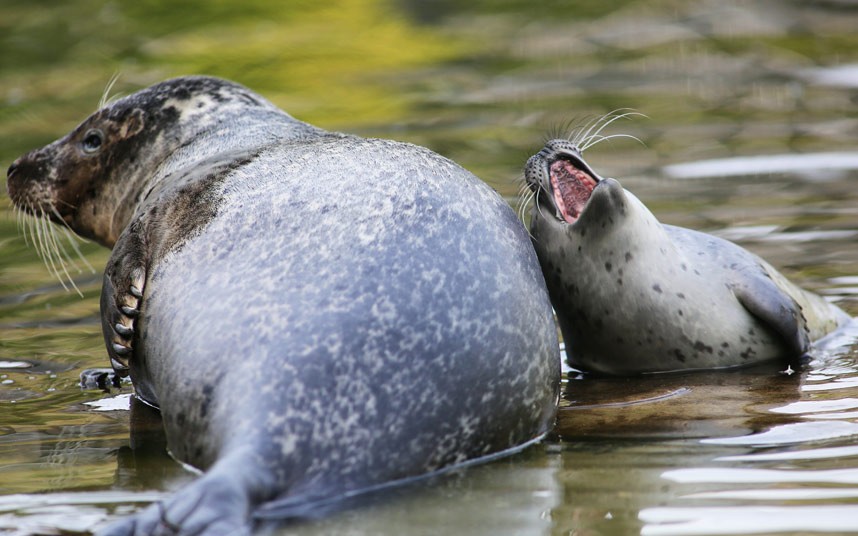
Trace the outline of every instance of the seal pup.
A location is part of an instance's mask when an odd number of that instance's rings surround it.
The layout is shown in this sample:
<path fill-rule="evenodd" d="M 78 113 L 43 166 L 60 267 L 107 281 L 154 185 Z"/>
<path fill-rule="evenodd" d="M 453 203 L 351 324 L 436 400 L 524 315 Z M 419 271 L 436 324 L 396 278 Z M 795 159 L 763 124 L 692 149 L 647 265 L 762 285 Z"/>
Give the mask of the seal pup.
<path fill-rule="evenodd" d="M 17 207 L 48 218 L 113 249 L 104 273 L 101 307 L 103 331 L 111 363 L 119 375 L 131 375 L 136 396 L 161 410 L 170 452 L 175 458 L 206 472 L 171 498 L 107 529 L 105 534 L 231 534 L 251 531 L 252 516 L 286 517 L 303 515 L 321 503 L 470 462 L 512 452 L 542 437 L 552 426 L 559 390 L 560 358 L 551 308 L 540 269 L 525 230 L 509 206 L 492 189 L 451 161 L 417 145 L 327 132 L 294 119 L 257 94 L 235 83 L 208 77 L 182 77 L 160 83 L 104 106 L 62 139 L 17 159 L 8 170 L 8 192 Z"/>
<path fill-rule="evenodd" d="M 848 314 L 823 299 L 792 284 L 765 261 L 731 242 L 697 231 L 661 224 L 644 205 L 615 179 L 599 177 L 583 159 L 578 146 L 566 139 L 552 140 L 526 163 L 525 180 L 534 195 L 530 230 L 572 366 L 585 371 L 618 375 L 742 366 L 778 359 L 795 367 L 808 351 L 810 344 L 849 320 Z"/>

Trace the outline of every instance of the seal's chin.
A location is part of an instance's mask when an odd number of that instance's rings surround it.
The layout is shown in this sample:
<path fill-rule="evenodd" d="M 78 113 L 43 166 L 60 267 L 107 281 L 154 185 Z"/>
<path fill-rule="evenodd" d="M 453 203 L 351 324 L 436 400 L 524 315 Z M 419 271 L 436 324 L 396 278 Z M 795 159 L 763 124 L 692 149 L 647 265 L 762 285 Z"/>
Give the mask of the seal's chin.
<path fill-rule="evenodd" d="M 575 162 L 560 157 L 549 166 L 549 174 L 551 192 L 557 212 L 558 218 L 569 224 L 573 224 L 578 221 L 600 179 L 589 171 L 576 166 Z"/>

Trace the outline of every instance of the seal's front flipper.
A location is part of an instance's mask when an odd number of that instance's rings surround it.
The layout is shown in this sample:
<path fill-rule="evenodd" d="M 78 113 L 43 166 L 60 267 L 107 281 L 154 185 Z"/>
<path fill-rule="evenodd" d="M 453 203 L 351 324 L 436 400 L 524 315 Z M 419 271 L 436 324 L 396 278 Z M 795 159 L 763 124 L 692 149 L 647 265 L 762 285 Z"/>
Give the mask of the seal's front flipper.
<path fill-rule="evenodd" d="M 767 276 L 762 275 L 755 278 L 752 283 L 734 285 L 732 290 L 735 296 L 747 311 L 779 338 L 787 353 L 786 357 L 790 363 L 800 363 L 807 353 L 810 347 L 810 339 L 806 321 L 802 313 L 801 306 L 792 298 L 784 292 Z"/>
<path fill-rule="evenodd" d="M 102 329 L 112 367 L 120 377 L 128 376 L 134 347 L 136 320 L 141 308 L 146 276 L 144 260 L 144 242 L 133 223 L 117 241 L 104 273 L 101 301 L 101 311 Z"/>

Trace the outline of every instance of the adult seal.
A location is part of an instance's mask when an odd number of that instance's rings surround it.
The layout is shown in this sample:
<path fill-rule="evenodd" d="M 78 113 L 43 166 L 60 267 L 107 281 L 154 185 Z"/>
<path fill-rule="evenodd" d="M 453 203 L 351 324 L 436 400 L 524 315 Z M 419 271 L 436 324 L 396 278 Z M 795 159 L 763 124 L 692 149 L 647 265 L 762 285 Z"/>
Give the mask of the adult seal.
<path fill-rule="evenodd" d="M 571 365 L 582 370 L 608 374 L 625 374 L 733 367 L 778 359 L 795 366 L 808 351 L 811 343 L 850 319 L 845 313 L 822 298 L 793 285 L 766 262 L 731 242 L 703 233 L 659 223 L 652 213 L 616 180 L 599 176 L 585 163 L 577 146 L 566 140 L 552 140 L 526 163 L 525 180 L 535 194 L 530 233 L 544 274 Z"/>
<path fill-rule="evenodd" d="M 519 449 L 544 435 L 552 424 L 559 386 L 559 355 L 549 298 L 525 230 L 505 202 L 481 181 L 449 160 L 415 145 L 327 132 L 294 119 L 258 95 L 235 83 L 207 77 L 185 77 L 165 81 L 105 106 L 62 139 L 19 158 L 8 171 L 8 190 L 15 204 L 34 214 L 45 214 L 113 250 L 103 276 L 102 322 L 108 352 L 115 371 L 132 376 L 136 396 L 161 410 L 170 451 L 178 459 L 206 472 L 171 498 L 107 529 L 105 534 L 230 534 L 250 531 L 255 518 L 301 516 L 340 497 Z"/>

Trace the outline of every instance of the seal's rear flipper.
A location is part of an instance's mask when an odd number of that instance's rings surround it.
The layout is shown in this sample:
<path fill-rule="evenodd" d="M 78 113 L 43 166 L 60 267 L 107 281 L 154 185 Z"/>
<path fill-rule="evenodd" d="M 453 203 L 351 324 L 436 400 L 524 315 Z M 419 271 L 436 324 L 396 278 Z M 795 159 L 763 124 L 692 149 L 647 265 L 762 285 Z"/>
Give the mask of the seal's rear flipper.
<path fill-rule="evenodd" d="M 752 284 L 736 285 L 732 288 L 734 294 L 745 309 L 779 339 L 786 352 L 785 357 L 790 364 L 801 364 L 805 359 L 810 347 L 810 339 L 806 321 L 802 313 L 801 306 L 791 297 L 784 292 L 768 277 L 762 276 L 755 279 Z"/>
<path fill-rule="evenodd" d="M 251 536 L 249 523 L 252 506 L 271 495 L 271 477 L 253 464 L 257 454 L 250 451 L 240 449 L 221 459 L 207 473 L 179 490 L 176 494 L 162 502 L 153 503 L 132 517 L 123 519 L 98 532 L 96 536 L 129 536 L 147 534 L 170 534 L 179 536 L 210 535 Z"/>

